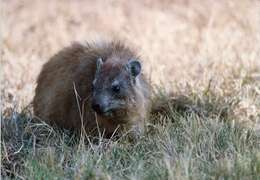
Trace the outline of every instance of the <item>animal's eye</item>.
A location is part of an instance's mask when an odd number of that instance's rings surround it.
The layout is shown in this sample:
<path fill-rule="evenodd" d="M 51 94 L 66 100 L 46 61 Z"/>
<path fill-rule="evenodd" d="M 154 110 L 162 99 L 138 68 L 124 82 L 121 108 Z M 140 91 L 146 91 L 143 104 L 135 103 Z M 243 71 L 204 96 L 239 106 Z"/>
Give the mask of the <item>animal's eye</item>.
<path fill-rule="evenodd" d="M 117 84 L 113 85 L 112 86 L 112 91 L 116 93 L 119 93 L 120 91 L 120 86 Z"/>

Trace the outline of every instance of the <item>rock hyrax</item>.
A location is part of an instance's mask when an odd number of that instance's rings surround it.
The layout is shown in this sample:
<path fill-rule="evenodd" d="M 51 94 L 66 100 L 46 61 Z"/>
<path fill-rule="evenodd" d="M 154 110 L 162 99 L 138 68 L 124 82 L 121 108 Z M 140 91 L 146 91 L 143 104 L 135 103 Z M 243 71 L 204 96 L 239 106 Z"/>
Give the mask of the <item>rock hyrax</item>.
<path fill-rule="evenodd" d="M 140 59 L 134 51 L 120 42 L 104 42 L 100 43 L 85 44 L 75 43 L 69 47 L 65 48 L 52 57 L 43 67 L 37 81 L 37 85 L 33 105 L 35 116 L 43 120 L 52 125 L 54 124 L 60 127 L 70 129 L 79 130 L 83 127 L 87 133 L 97 135 L 98 130 L 108 136 L 115 132 L 124 132 L 130 130 L 136 133 L 142 132 L 150 110 L 150 86 L 144 76 L 141 72 L 142 68 Z"/>

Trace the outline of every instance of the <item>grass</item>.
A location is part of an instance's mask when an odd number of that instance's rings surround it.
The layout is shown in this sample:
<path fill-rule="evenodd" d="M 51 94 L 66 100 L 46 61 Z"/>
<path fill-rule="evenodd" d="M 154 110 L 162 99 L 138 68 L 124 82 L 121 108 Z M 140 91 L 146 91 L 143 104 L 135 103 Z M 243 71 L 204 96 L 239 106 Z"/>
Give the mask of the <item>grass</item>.
<path fill-rule="evenodd" d="M 12 111 L 10 115 L 6 115 L 2 125 L 2 175 L 11 177 L 35 179 L 258 179 L 260 172 L 260 134 L 250 128 L 234 123 L 232 108 L 238 104 L 235 97 L 220 97 L 210 90 L 205 93 L 174 95 L 170 96 L 160 89 L 156 93 L 154 100 L 158 105 L 159 101 L 161 106 L 155 108 L 151 118 L 151 123 L 147 125 L 147 132 L 135 142 L 129 141 L 126 135 L 118 140 L 89 138 L 86 134 L 77 135 L 67 131 L 50 127 L 46 124 L 33 122 L 28 109 L 20 113 Z"/>
<path fill-rule="evenodd" d="M 260 2 L 255 0 L 237 0 L 215 1 L 205 0 L 181 1 L 155 0 L 137 1 L 62 1 L 64 0 L 46 2 L 41 0 L 13 1 L 2 1 L 3 13 L 1 32 L 1 112 L 1 178 L 6 179 L 259 179 L 260 175 L 260 40 Z M 134 142 L 126 136 L 116 139 L 107 139 L 90 137 L 85 134 L 77 134 L 55 127 L 51 127 L 44 123 L 34 122 L 32 109 L 30 103 L 34 95 L 35 81 L 43 63 L 60 49 L 74 41 L 94 40 L 100 37 L 109 38 L 117 37 L 136 47 L 143 61 L 144 72 L 150 77 L 154 88 L 153 110 L 144 135 Z"/>

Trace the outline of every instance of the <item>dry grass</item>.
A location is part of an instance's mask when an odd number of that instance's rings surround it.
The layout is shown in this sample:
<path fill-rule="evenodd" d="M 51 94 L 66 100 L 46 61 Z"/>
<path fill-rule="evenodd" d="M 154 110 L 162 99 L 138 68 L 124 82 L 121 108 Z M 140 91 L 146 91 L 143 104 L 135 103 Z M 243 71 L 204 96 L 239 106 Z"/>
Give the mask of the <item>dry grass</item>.
<path fill-rule="evenodd" d="M 17 178 L 43 179 L 64 178 L 71 179 L 98 178 L 111 179 L 119 178 L 136 179 L 170 179 L 239 178 L 256 179 L 260 172 L 259 142 L 260 122 L 260 2 L 256 0 L 242 0 L 238 2 L 234 0 L 216 1 L 210 0 L 194 1 L 184 0 L 106 1 L 57 0 L 53 1 L 29 0 L 3 0 L 2 53 L 1 105 L 2 109 L 1 121 L 1 144 L 2 176 L 11 175 Z M 102 38 L 122 38 L 138 49 L 144 60 L 145 71 L 150 77 L 155 87 L 160 87 L 154 98 L 154 104 L 159 107 L 163 104 L 164 112 L 154 112 L 152 120 L 159 123 L 150 124 L 150 132 L 133 145 L 125 139 L 113 142 L 101 142 L 96 145 L 90 143 L 84 144 L 85 136 L 79 138 L 72 136 L 67 132 L 61 132 L 46 125 L 31 122 L 30 110 L 24 109 L 30 102 L 34 94 L 35 81 L 42 64 L 58 50 L 74 41 L 96 40 Z"/>

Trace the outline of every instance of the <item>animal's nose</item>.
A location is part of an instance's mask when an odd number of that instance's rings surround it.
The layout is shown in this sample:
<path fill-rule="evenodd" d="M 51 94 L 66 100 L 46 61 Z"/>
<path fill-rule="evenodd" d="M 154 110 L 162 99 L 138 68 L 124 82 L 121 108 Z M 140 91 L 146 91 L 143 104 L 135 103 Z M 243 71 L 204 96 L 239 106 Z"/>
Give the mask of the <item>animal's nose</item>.
<path fill-rule="evenodd" d="M 93 104 L 92 102 L 92 109 L 98 113 L 99 113 L 101 112 L 101 108 L 100 104 L 94 102 Z"/>
<path fill-rule="evenodd" d="M 92 107 L 92 109 L 96 111 L 100 109 L 100 108 L 99 104 L 94 104 L 93 102 Z"/>
<path fill-rule="evenodd" d="M 100 103 L 94 102 L 92 104 L 92 109 L 96 112 L 100 114 L 105 113 L 107 110 L 106 106 L 107 105 L 103 104 Z"/>
<path fill-rule="evenodd" d="M 95 95 L 97 96 L 93 96 L 92 101 L 92 106 L 93 110 L 99 114 L 104 114 L 108 112 L 110 108 L 110 105 L 108 96 L 104 95 Z"/>

